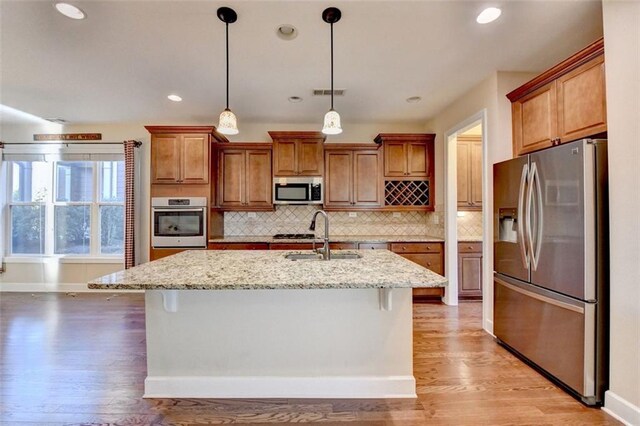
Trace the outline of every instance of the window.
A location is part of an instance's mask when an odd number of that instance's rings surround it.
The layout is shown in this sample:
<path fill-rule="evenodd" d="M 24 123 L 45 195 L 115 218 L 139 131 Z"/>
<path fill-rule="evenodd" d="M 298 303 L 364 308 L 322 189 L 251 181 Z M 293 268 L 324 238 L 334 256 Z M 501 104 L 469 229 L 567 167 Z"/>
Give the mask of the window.
<path fill-rule="evenodd" d="M 124 249 L 124 161 L 10 161 L 8 165 L 10 180 L 9 218 L 10 234 L 10 253 L 16 255 L 112 256 L 122 256 Z"/>

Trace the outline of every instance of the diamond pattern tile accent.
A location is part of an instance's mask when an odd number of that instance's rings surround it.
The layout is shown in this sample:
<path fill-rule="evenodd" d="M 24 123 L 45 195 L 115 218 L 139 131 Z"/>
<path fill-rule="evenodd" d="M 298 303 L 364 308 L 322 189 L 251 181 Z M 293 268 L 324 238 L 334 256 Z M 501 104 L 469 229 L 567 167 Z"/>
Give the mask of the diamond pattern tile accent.
<path fill-rule="evenodd" d="M 436 212 L 402 212 L 399 217 L 393 217 L 393 212 L 366 212 L 358 211 L 355 218 L 349 217 L 349 212 L 329 212 L 332 235 L 426 235 L 443 238 L 444 234 L 444 214 L 436 207 Z M 310 205 L 304 206 L 277 206 L 274 212 L 256 212 L 256 218 L 249 218 L 247 212 L 224 212 L 224 236 L 256 236 L 273 235 L 279 233 L 307 233 L 312 216 L 318 207 Z M 321 236 L 324 232 L 324 221 L 319 220 L 316 227 L 316 235 Z"/>

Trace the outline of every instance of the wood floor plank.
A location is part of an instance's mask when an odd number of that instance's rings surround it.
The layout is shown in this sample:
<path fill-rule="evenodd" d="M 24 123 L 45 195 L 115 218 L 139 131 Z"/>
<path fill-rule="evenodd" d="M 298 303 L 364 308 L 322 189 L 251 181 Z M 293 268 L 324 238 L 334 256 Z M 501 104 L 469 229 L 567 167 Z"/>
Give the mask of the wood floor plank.
<path fill-rule="evenodd" d="M 467 303 L 454 307 L 436 304 L 414 304 L 414 373 L 417 384 L 417 399 L 169 399 L 142 399 L 143 381 L 146 375 L 144 295 L 139 293 L 117 294 L 81 293 L 74 296 L 56 293 L 0 293 L 0 424 L 17 426 L 78 424 L 145 425 L 247 424 L 266 425 L 306 422 L 327 425 L 348 424 L 352 426 L 492 425 L 614 425 L 619 423 L 599 409 L 587 408 L 499 346 L 481 328 L 481 303 Z"/>

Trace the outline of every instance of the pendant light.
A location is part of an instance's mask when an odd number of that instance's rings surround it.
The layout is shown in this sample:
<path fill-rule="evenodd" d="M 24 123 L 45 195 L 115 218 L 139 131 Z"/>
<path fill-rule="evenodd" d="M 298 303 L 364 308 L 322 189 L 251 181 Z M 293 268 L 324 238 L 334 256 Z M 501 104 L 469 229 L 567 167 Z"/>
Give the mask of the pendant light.
<path fill-rule="evenodd" d="M 239 133 L 237 125 L 237 119 L 234 113 L 229 108 L 229 24 L 233 23 L 237 21 L 237 14 L 233 9 L 226 7 L 220 7 L 217 11 L 217 15 L 220 20 L 225 23 L 226 27 L 226 108 L 220 115 L 217 130 L 219 133 L 227 135 L 235 135 Z"/>
<path fill-rule="evenodd" d="M 334 95 L 333 62 L 333 24 L 339 21 L 341 17 L 341 11 L 337 8 L 331 7 L 324 10 L 322 14 L 322 17 L 324 21 L 330 24 L 331 30 L 331 107 L 324 117 L 324 125 L 322 131 L 322 133 L 329 135 L 334 135 L 342 133 L 342 129 L 341 125 L 340 116 L 337 111 L 335 111 L 333 107 Z"/>

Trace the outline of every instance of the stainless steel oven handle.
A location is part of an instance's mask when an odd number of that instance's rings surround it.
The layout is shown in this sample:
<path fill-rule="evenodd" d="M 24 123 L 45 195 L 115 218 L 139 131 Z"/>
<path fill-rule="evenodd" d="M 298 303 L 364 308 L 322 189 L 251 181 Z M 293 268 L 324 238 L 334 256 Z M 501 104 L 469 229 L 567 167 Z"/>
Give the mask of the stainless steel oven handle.
<path fill-rule="evenodd" d="M 518 215 L 517 220 L 519 244 L 523 266 L 528 269 L 530 262 L 526 247 L 526 240 L 524 230 L 524 222 L 527 217 L 524 210 L 524 199 L 528 173 L 528 164 L 523 165 L 518 200 Z"/>
<path fill-rule="evenodd" d="M 154 212 L 202 212 L 206 209 L 202 208 L 178 208 L 174 207 L 166 208 L 159 208 L 155 207 L 154 209 L 153 207 Z"/>

